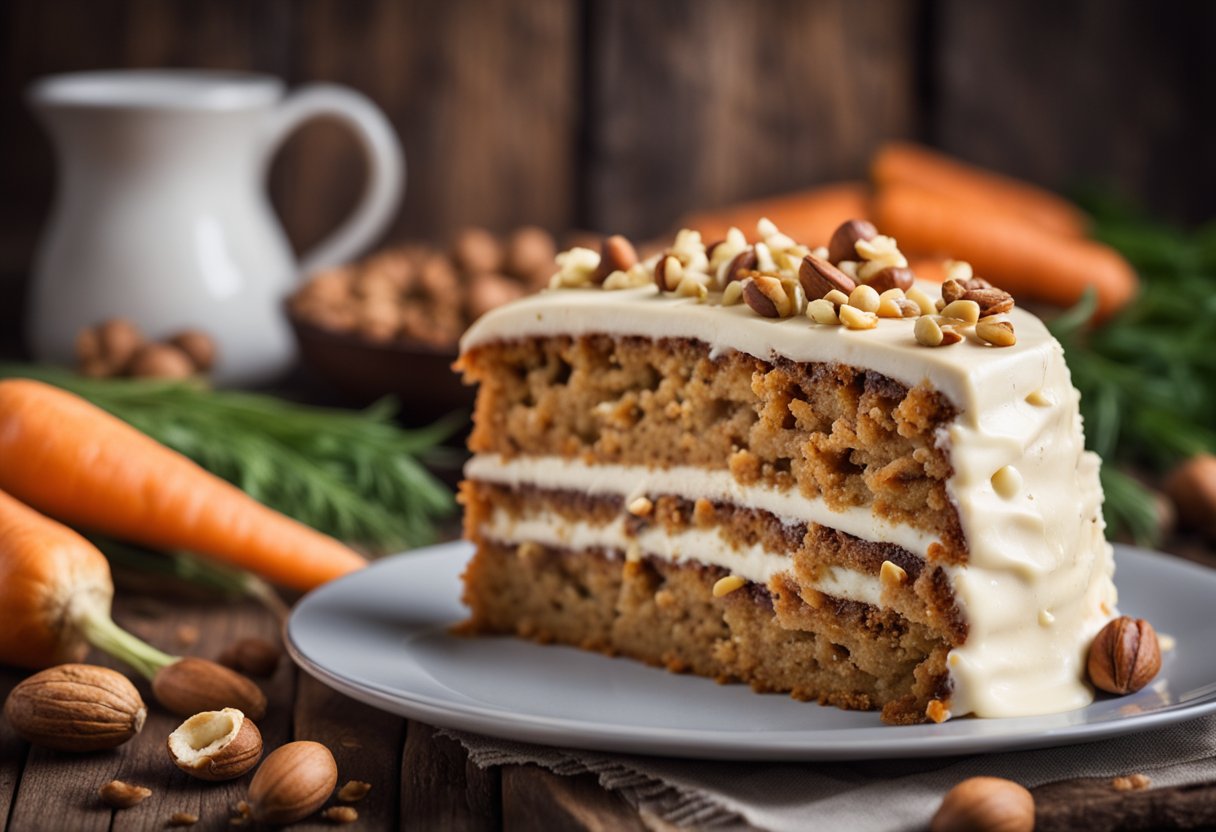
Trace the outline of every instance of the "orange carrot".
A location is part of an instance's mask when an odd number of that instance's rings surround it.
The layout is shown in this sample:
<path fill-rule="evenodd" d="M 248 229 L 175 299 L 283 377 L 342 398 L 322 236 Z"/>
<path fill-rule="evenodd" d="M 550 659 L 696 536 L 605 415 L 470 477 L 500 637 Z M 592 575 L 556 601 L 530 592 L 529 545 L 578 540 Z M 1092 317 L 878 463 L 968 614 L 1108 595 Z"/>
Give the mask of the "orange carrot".
<path fill-rule="evenodd" d="M 365 565 L 365 559 L 338 541 L 265 507 L 235 487 L 77 396 L 33 380 L 15 379 L 0 382 L 0 487 L 29 505 L 74 526 L 159 549 L 188 549 L 248 570 L 274 582 L 304 591 Z"/>
<path fill-rule="evenodd" d="M 1017 217 L 1059 234 L 1074 237 L 1084 236 L 1089 226 L 1088 218 L 1072 203 L 1048 191 L 1021 181 L 979 168 L 921 146 L 904 143 L 888 143 L 881 148 L 872 162 L 871 173 L 877 189 L 899 186 L 912 186 L 947 197 L 988 213 L 998 213 Z"/>
<path fill-rule="evenodd" d="M 874 222 L 882 232 L 896 238 L 902 250 L 911 255 L 943 255 L 971 262 L 976 273 L 1016 296 L 1066 306 L 1076 303 L 1088 286 L 1094 286 L 1098 293 L 1098 319 L 1107 317 L 1130 301 L 1138 290 L 1138 280 L 1132 267 L 1113 249 L 1093 241 L 1059 236 L 1028 223 L 1012 221 L 1007 216 L 995 217 L 945 197 L 908 186 L 893 186 L 880 189 L 874 201 Z"/>
<path fill-rule="evenodd" d="M 266 698 L 257 685 L 244 676 L 205 659 L 176 657 L 161 651 L 120 628 L 110 617 L 114 589 L 106 557 L 82 536 L 0 491 L 0 610 L 4 611 L 0 629 L 0 663 L 38 669 L 83 659 L 90 646 L 125 662 L 151 681 L 154 695 L 170 711 L 186 717 L 202 710 L 237 707 L 256 720 L 265 714 Z"/>
<path fill-rule="evenodd" d="M 707 244 L 724 238 L 730 227 L 738 227 L 750 238 L 754 238 L 757 221 L 764 216 L 772 220 L 782 232 L 798 241 L 812 246 L 826 245 L 835 229 L 847 219 L 867 217 L 867 187 L 862 183 L 847 182 L 820 186 L 806 191 L 742 203 L 718 210 L 686 216 L 680 226 L 698 230 Z"/>
<path fill-rule="evenodd" d="M 113 588 L 108 562 L 102 554 L 77 533 L 45 517 L 0 490 L 0 608 L 3 612 L 3 623 L 0 627 L 0 663 L 35 668 L 82 660 L 89 645 L 74 619 L 92 614 L 109 617 Z"/>

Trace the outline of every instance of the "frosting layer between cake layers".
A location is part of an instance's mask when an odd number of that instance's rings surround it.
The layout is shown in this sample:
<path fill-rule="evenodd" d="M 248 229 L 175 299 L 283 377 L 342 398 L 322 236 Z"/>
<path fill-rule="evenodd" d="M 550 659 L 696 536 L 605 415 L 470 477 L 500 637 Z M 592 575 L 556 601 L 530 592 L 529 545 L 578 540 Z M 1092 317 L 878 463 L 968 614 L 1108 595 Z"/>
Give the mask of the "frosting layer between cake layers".
<path fill-rule="evenodd" d="M 968 546 L 967 563 L 945 567 L 969 630 L 965 644 L 952 650 L 947 663 L 954 689 L 948 706 L 953 715 L 1014 716 L 1064 711 L 1088 704 L 1093 694 L 1083 680 L 1086 648 L 1095 633 L 1114 613 L 1113 559 L 1104 537 L 1097 457 L 1084 451 L 1080 415 L 1061 347 L 1036 317 L 1016 309 L 1009 314 L 1018 331 L 1018 344 L 998 350 L 971 339 L 944 349 L 919 348 L 906 321 L 880 320 L 876 329 L 858 331 L 814 324 L 804 317 L 766 320 L 745 309 L 656 294 L 653 288 L 609 292 L 596 289 L 551 291 L 508 305 L 478 320 L 461 341 L 462 353 L 486 344 L 530 337 L 603 335 L 695 339 L 708 344 L 715 355 L 734 349 L 765 361 L 782 358 L 797 362 L 836 363 L 871 369 L 910 387 L 927 384 L 948 398 L 959 415 L 938 430 L 937 443 L 948 449 L 953 472 L 947 484 Z M 593 465 L 554 458 L 500 459 L 489 455 L 473 458 L 465 472 L 469 479 L 607 493 L 669 493 L 723 500 L 766 510 L 789 522 L 814 522 L 869 540 L 895 543 L 924 558 L 934 541 L 915 528 L 881 522 L 863 509 L 836 512 L 798 493 L 736 484 L 728 472 Z"/>

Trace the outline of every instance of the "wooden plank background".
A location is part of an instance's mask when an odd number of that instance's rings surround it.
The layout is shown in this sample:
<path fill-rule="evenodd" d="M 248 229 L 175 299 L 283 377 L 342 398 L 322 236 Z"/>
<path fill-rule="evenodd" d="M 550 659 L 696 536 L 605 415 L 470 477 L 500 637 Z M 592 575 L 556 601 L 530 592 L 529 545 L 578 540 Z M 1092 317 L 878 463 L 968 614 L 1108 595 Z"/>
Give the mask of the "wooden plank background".
<path fill-rule="evenodd" d="M 471 222 L 499 229 L 530 222 L 554 229 L 588 228 L 648 236 L 665 230 L 685 211 L 863 174 L 869 152 L 884 139 L 904 136 L 936 144 L 961 156 L 1062 190 L 1093 182 L 1114 186 L 1166 217 L 1195 222 L 1216 216 L 1216 167 L 1207 148 L 1216 118 L 1210 94 L 1216 87 L 1216 4 L 1193 0 L 1028 0 L 1013 4 L 956 0 L 173 0 L 5 0 L 0 11 L 0 340 L 20 322 L 17 298 L 51 200 L 54 177 L 50 149 L 22 99 L 29 81 L 47 73 L 106 67 L 191 66 L 270 71 L 294 85 L 320 79 L 357 86 L 385 110 L 402 138 L 409 162 L 408 196 L 387 238 L 441 238 Z M 272 170 L 272 192 L 292 239 L 303 248 L 322 237 L 352 205 L 361 187 L 362 165 L 352 140 L 333 125 L 318 122 L 291 140 Z"/>

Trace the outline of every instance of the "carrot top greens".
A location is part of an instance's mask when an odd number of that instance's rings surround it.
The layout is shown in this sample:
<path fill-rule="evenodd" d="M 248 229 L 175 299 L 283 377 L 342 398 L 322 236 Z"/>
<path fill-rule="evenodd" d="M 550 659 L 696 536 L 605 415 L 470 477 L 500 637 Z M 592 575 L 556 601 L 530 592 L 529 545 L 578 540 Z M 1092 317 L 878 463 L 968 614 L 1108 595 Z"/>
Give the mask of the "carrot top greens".
<path fill-rule="evenodd" d="M 64 370 L 37 365 L 0 364 L 0 377 L 29 377 L 58 386 L 86 399 L 237 486 L 262 503 L 338 539 L 385 551 L 423 544 L 434 538 L 435 521 L 453 511 L 453 494 L 422 465 L 422 458 L 442 452 L 438 445 L 458 426 L 450 420 L 417 430 L 403 430 L 392 421 L 397 407 L 388 399 L 360 412 L 298 405 L 262 394 L 212 390 L 195 383 L 123 379 L 90 380 Z"/>
<path fill-rule="evenodd" d="M 1093 200 L 1089 206 L 1095 218 L 1094 236 L 1118 250 L 1138 270 L 1142 283 L 1139 296 L 1105 325 L 1089 326 L 1096 303 L 1092 294 L 1047 325 L 1064 346 L 1074 385 L 1081 391 L 1087 444 L 1103 458 L 1102 480 L 1106 496 L 1105 511 L 1110 532 L 1127 534 L 1142 543 L 1153 543 L 1160 534 L 1153 495 L 1127 470 L 1158 474 L 1194 454 L 1216 452 L 1216 297 L 1216 224 L 1189 232 L 1157 224 L 1110 200 Z"/>

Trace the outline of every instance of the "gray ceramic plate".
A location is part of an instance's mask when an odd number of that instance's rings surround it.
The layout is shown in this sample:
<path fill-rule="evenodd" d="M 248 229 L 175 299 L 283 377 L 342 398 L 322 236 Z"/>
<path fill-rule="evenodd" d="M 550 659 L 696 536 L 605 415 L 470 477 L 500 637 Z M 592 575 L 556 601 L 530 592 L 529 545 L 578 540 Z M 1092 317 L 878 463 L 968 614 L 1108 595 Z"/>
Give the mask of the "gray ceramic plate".
<path fill-rule="evenodd" d="M 458 578 L 472 549 L 465 543 L 450 543 L 389 558 L 314 591 L 298 604 L 287 626 L 288 647 L 294 659 L 310 674 L 349 696 L 388 711 L 437 725 L 536 743 L 600 750 L 713 759 L 796 760 L 863 759 L 966 754 L 1070 744 L 1151 729 L 1216 711 L 1216 572 L 1145 550 L 1116 547 L 1121 612 L 1145 618 L 1176 639 L 1177 647 L 1166 654 L 1162 673 L 1150 687 L 1128 698 L 1102 698 L 1082 710 L 1041 717 L 1001 719 L 958 719 L 939 725 L 883 726 L 875 713 L 851 712 L 794 701 L 782 695 L 759 695 L 742 685 L 719 685 L 708 679 L 670 673 L 631 661 L 558 646 L 542 646 L 511 638 L 463 638 L 450 635 L 447 629 L 464 618 Z"/>

